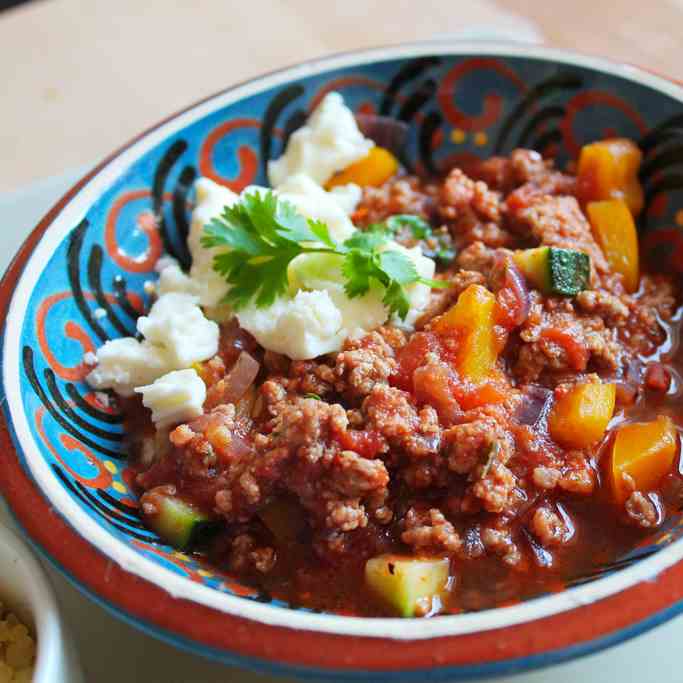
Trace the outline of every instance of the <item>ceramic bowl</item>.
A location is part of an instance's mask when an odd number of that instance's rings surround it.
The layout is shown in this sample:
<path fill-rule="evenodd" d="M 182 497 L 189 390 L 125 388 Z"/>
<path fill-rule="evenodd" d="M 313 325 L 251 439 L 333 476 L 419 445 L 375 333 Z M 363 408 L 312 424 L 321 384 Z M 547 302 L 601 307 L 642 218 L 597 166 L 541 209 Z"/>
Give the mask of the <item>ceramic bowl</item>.
<path fill-rule="evenodd" d="M 6 317 L 3 358 L 4 409 L 8 426 L 0 468 L 0 487 L 35 544 L 75 583 L 125 619 L 177 645 L 226 662 L 268 671 L 337 679 L 448 680 L 536 667 L 590 652 L 633 635 L 680 611 L 683 597 L 683 530 L 677 518 L 617 563 L 575 581 L 563 591 L 499 609 L 420 620 L 370 619 L 308 611 L 261 593 L 165 545 L 142 524 L 122 446 L 121 416 L 84 384 L 83 355 L 106 340 L 134 332 L 136 319 L 149 303 L 144 286 L 159 255 L 166 250 L 187 266 L 186 238 L 194 178 L 202 174 L 235 190 L 264 181 L 266 160 L 279 155 L 286 140 L 326 92 L 337 89 L 356 111 L 400 118 L 411 126 L 404 162 L 412 171 L 434 173 L 468 157 L 505 153 L 518 146 L 529 146 L 565 160 L 574 157 L 582 144 L 607 135 L 623 135 L 638 141 L 646 157 L 641 178 L 647 193 L 642 225 L 644 249 L 661 269 L 683 269 L 683 241 L 680 230 L 683 180 L 674 167 L 682 161 L 683 90 L 672 82 L 634 68 L 544 48 L 495 43 L 432 42 L 341 55 L 289 68 L 232 88 L 187 109 L 133 140 L 73 187 L 32 233 L 4 280 L 0 296 Z"/>
<path fill-rule="evenodd" d="M 52 683 L 59 681 L 82 683 L 83 679 L 68 629 L 62 622 L 50 582 L 45 572 L 21 539 L 0 522 L 0 601 L 14 612 L 33 632 L 36 637 L 37 649 L 33 683 Z"/>

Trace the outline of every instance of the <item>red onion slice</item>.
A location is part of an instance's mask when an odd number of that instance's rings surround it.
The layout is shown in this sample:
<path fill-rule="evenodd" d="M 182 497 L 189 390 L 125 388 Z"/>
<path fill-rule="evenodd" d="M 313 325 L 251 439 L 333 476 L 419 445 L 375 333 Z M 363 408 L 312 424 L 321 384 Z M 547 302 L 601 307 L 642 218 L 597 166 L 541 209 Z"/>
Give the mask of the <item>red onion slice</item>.
<path fill-rule="evenodd" d="M 395 155 L 399 156 L 407 141 L 409 130 L 409 126 L 404 122 L 388 117 L 369 114 L 356 114 L 355 118 L 361 133 L 366 137 L 370 139 L 377 145 L 390 151 Z"/>
<path fill-rule="evenodd" d="M 246 351 L 242 351 L 239 356 L 235 364 L 223 380 L 223 403 L 236 403 L 246 392 L 253 383 L 257 376 L 261 365 Z"/>
<path fill-rule="evenodd" d="M 523 389 L 523 398 L 516 412 L 515 417 L 520 424 L 531 426 L 535 426 L 542 422 L 547 415 L 552 405 L 553 393 L 551 390 L 537 385 L 529 385 Z"/>
<path fill-rule="evenodd" d="M 511 326 L 516 327 L 524 323 L 529 314 L 530 304 L 530 295 L 525 279 L 509 255 L 498 253 L 496 257 L 490 277 L 493 289 L 499 293 L 503 290 L 508 290 L 505 294 L 506 308 Z"/>

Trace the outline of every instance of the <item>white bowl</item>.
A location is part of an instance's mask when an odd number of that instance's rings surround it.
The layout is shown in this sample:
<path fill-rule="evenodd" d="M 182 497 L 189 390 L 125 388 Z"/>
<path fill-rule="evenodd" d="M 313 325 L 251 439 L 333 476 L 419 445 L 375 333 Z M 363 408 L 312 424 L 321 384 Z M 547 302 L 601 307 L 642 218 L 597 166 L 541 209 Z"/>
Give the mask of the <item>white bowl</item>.
<path fill-rule="evenodd" d="M 13 610 L 22 621 L 32 628 L 37 640 L 37 655 L 33 683 L 83 683 L 83 678 L 70 635 L 61 620 L 53 590 L 46 573 L 23 541 L 7 527 L 0 523 L 0 602 Z"/>

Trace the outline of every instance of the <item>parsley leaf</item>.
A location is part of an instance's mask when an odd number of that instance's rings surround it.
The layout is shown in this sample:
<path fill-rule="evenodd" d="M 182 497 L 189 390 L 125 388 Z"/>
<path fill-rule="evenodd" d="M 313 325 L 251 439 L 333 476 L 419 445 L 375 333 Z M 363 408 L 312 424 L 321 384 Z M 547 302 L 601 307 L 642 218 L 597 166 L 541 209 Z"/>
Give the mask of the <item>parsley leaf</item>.
<path fill-rule="evenodd" d="M 410 214 L 399 214 L 387 218 L 385 222 L 387 227 L 393 234 L 397 234 L 404 227 L 410 228 L 412 235 L 415 239 L 428 239 L 432 234 L 432 229 L 429 223 L 419 216 Z"/>
<path fill-rule="evenodd" d="M 288 291 L 288 267 L 292 260 L 303 253 L 325 253 L 343 256 L 341 267 L 346 295 L 350 298 L 361 297 L 369 291 L 374 280 L 385 288 L 383 302 L 390 313 L 405 319 L 410 306 L 405 286 L 418 282 L 434 287 L 448 287 L 449 283 L 420 277 L 412 260 L 404 252 L 385 248 L 391 240 L 393 229 L 387 224 L 379 224 L 366 231 L 359 231 L 340 245 L 331 236 L 327 225 L 321 221 L 307 219 L 290 203 L 277 197 L 272 191 L 248 193 L 237 203 L 224 209 L 221 215 L 206 224 L 201 240 L 203 247 L 221 249 L 214 257 L 213 268 L 231 285 L 224 300 L 237 311 L 254 302 L 257 307 L 267 308 Z M 403 222 L 409 219 L 422 231 L 421 218 L 414 216 L 396 216 Z"/>

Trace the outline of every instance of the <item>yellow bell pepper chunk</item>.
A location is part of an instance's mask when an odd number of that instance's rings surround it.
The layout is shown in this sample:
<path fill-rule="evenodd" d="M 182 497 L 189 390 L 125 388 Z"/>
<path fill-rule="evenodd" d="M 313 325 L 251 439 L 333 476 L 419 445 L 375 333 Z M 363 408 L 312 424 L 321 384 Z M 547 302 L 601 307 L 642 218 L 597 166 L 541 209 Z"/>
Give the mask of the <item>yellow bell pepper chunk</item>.
<path fill-rule="evenodd" d="M 575 385 L 556 399 L 548 418 L 549 433 L 555 441 L 566 448 L 585 448 L 595 443 L 601 439 L 614 412 L 616 392 L 615 385 L 596 382 L 588 382 Z"/>
<path fill-rule="evenodd" d="M 334 187 L 354 183 L 362 187 L 371 186 L 380 186 L 388 180 L 397 172 L 399 165 L 397 160 L 392 153 L 381 147 L 376 146 L 371 148 L 367 156 L 352 164 L 332 177 L 325 185 L 328 190 Z"/>
<path fill-rule="evenodd" d="M 456 336 L 459 342 L 456 354 L 455 365 L 461 377 L 474 383 L 478 383 L 491 377 L 497 360 L 498 350 L 494 333 L 496 300 L 494 295 L 482 285 L 473 284 L 463 291 L 454 305 L 434 322 L 432 330 L 440 335 Z"/>
<path fill-rule="evenodd" d="M 628 292 L 633 292 L 638 289 L 639 279 L 639 249 L 637 232 L 634 220 L 631 212 L 623 200 L 605 200 L 587 203 L 586 209 L 594 235 L 601 247 L 612 270 L 622 274 L 624 278 L 624 284 Z"/>
<path fill-rule="evenodd" d="M 612 199 L 621 199 L 626 203 L 633 215 L 637 216 L 643 208 L 644 200 L 643 189 L 638 179 L 638 173 L 642 157 L 641 151 L 633 141 L 625 138 L 615 138 L 592 143 L 581 148 L 577 172 L 577 195 L 582 203 Z"/>
<path fill-rule="evenodd" d="M 632 490 L 628 477 L 632 479 L 637 491 L 649 491 L 655 488 L 664 476 L 671 471 L 678 448 L 678 437 L 676 429 L 670 418 L 666 416 L 659 416 L 655 421 L 628 424 L 618 427 L 608 462 L 608 477 L 613 495 L 617 503 L 623 503 L 629 496 Z"/>

